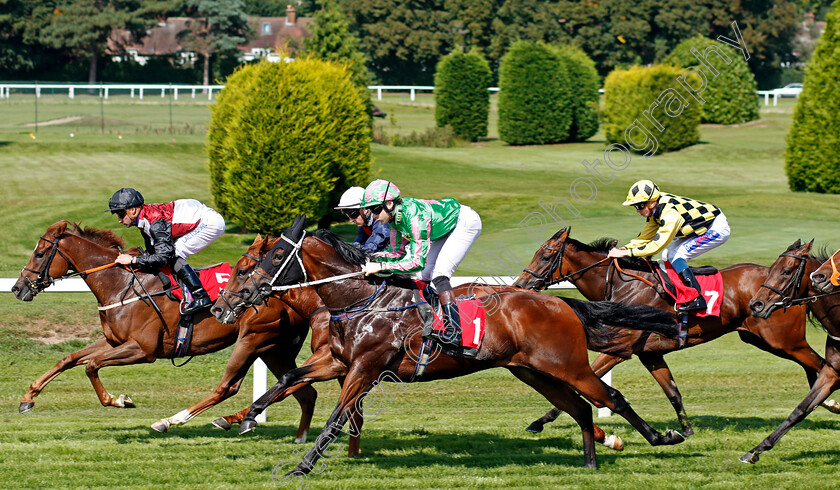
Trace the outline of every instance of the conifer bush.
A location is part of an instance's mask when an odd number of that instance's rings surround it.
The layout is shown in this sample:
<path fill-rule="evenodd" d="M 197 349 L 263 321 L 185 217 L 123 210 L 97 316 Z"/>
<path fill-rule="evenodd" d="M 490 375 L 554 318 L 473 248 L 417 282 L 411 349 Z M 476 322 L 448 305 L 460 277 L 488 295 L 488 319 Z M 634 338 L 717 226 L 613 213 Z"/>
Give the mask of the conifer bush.
<path fill-rule="evenodd" d="M 756 95 L 757 85 L 755 78 L 747 62 L 741 54 L 725 44 L 700 36 L 682 41 L 663 61 L 684 68 L 694 66 L 701 70 L 706 78 L 707 88 L 700 94 L 705 101 L 701 110 L 701 122 L 727 125 L 743 123 L 758 119 L 759 115 L 759 101 Z"/>
<path fill-rule="evenodd" d="M 438 62 L 434 79 L 435 89 L 435 117 L 437 127 L 444 128 L 449 124 L 457 137 L 472 141 L 487 135 L 490 102 L 488 89 L 491 83 L 492 75 L 488 62 L 475 50 L 465 53 L 458 48 Z"/>
<path fill-rule="evenodd" d="M 502 59 L 499 74 L 499 110 L 498 128 L 500 139 L 512 145 L 547 144 L 564 142 L 569 138 L 572 117 L 570 80 L 565 67 L 556 51 L 539 42 L 520 41 L 514 43 Z"/>
<path fill-rule="evenodd" d="M 570 45 L 554 46 L 554 48 L 565 66 L 570 80 L 570 99 L 572 118 L 568 141 L 584 141 L 593 136 L 599 129 L 599 96 L 600 80 L 593 60 L 581 49 Z"/>
<path fill-rule="evenodd" d="M 367 113 L 346 65 L 307 57 L 288 63 L 272 63 L 265 61 L 241 68 L 229 78 L 217 104 L 211 108 L 211 120 L 207 146 L 210 159 L 212 190 L 217 202 L 223 202 L 224 217 L 250 230 L 277 235 L 288 227 L 298 213 L 306 213 L 312 222 L 323 218 L 348 186 L 368 184 L 371 161 L 369 144 L 371 139 Z"/>
<path fill-rule="evenodd" d="M 830 193 L 840 193 L 840 121 L 840 97 L 836 94 L 840 77 L 840 1 L 835 1 L 833 10 L 827 16 L 825 30 L 819 40 L 814 53 L 806 68 L 802 91 L 794 111 L 793 120 L 787 139 L 787 147 L 785 155 L 785 168 L 790 188 L 795 191 L 808 191 Z"/>
<path fill-rule="evenodd" d="M 619 143 L 634 151 L 645 154 L 657 154 L 677 150 L 696 143 L 699 139 L 700 106 L 680 85 L 676 80 L 682 73 L 683 69 L 670 65 L 656 65 L 648 67 L 633 66 L 628 69 L 615 69 L 604 79 L 605 99 L 602 114 L 607 143 Z M 655 124 L 649 119 L 655 119 Z"/>

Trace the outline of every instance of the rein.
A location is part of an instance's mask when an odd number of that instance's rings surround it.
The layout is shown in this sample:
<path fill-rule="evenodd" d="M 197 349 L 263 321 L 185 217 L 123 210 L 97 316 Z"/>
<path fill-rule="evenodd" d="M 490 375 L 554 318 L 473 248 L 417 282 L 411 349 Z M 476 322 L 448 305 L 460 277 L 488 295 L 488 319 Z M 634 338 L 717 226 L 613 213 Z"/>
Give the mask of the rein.
<path fill-rule="evenodd" d="M 272 286 L 272 291 L 283 291 L 298 288 L 302 289 L 302 288 L 321 284 L 340 281 L 349 278 L 356 277 L 363 274 L 362 270 L 357 272 L 349 273 L 313 281 L 305 282 L 291 285 L 279 286 Z"/>
<path fill-rule="evenodd" d="M 617 257 L 614 261 L 614 265 L 617 270 L 621 273 L 639 280 L 651 287 L 655 287 L 653 283 L 642 277 L 638 275 L 627 272 L 620 267 Z"/>
<path fill-rule="evenodd" d="M 781 300 L 775 303 L 774 306 L 780 306 L 786 309 L 790 306 L 795 305 L 802 304 L 818 300 L 816 299 L 834 294 L 830 293 L 812 297 L 797 298 L 793 298 L 794 290 L 797 284 L 801 284 L 806 264 L 807 257 L 787 253 L 783 253 L 778 257 L 788 257 L 800 260 L 797 269 L 786 287 L 779 289 L 765 283 L 760 284 L 760 288 L 765 288 L 773 292 L 779 296 Z M 791 296 L 786 296 L 786 291 L 790 291 Z"/>

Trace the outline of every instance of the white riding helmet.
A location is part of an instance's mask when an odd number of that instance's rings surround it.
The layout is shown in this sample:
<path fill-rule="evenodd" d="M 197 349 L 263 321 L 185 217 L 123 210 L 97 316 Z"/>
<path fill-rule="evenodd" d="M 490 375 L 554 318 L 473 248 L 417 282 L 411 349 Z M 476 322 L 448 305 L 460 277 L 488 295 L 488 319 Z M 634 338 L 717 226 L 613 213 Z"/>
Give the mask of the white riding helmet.
<path fill-rule="evenodd" d="M 340 210 L 341 209 L 356 209 L 360 208 L 361 201 L 364 195 L 364 188 L 360 187 L 351 187 L 344 192 L 341 197 L 338 205 L 334 209 Z"/>

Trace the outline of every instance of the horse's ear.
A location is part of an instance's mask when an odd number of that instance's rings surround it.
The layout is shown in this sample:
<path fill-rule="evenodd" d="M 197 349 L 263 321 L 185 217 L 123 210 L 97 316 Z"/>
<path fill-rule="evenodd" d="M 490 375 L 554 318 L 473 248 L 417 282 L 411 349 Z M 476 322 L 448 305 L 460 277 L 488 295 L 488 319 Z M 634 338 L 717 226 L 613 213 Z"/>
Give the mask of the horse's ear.
<path fill-rule="evenodd" d="M 57 222 L 48 229 L 46 235 L 47 235 L 54 239 L 65 233 L 67 227 L 69 223 L 66 219 L 61 221 Z"/>
<path fill-rule="evenodd" d="M 290 228 L 290 235 L 286 235 L 293 239 L 297 239 L 302 234 L 306 224 L 306 214 L 298 214 Z"/>
<path fill-rule="evenodd" d="M 810 252 L 814 242 L 814 239 L 813 239 L 807 243 L 803 248 L 805 252 Z"/>
<path fill-rule="evenodd" d="M 801 241 L 802 240 L 798 239 L 792 244 L 792 248 L 798 248 L 802 246 Z"/>

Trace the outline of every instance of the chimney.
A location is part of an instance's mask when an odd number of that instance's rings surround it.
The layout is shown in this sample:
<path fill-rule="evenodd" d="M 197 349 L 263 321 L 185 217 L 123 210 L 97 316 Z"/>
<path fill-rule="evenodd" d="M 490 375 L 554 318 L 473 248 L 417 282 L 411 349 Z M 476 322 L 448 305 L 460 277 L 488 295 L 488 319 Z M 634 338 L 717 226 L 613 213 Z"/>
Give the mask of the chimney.
<path fill-rule="evenodd" d="M 286 25 L 288 26 L 295 25 L 296 23 L 296 12 L 295 8 L 291 5 L 287 5 L 286 14 Z"/>

